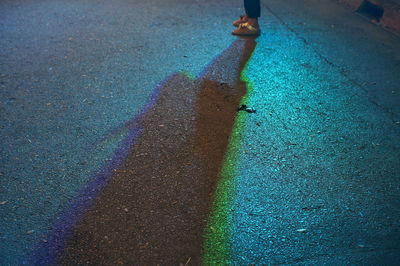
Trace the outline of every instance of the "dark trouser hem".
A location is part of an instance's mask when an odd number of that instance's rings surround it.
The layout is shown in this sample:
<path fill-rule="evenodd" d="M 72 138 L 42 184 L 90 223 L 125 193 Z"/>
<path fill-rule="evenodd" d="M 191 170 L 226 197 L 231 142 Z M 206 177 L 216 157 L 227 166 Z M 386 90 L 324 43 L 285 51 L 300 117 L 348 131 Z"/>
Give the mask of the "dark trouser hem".
<path fill-rule="evenodd" d="M 259 18 L 260 16 L 260 0 L 244 0 L 244 6 L 246 13 L 246 15 L 250 18 Z"/>

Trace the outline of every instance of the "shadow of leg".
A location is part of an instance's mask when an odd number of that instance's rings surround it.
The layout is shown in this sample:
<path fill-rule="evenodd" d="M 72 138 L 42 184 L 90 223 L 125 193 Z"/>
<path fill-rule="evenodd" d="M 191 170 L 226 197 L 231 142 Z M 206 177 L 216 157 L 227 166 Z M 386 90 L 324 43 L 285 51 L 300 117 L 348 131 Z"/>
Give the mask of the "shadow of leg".
<path fill-rule="evenodd" d="M 135 123 L 142 127 L 142 133 L 135 143 L 121 167 L 115 172 L 107 185 L 88 210 L 83 218 L 74 229 L 73 236 L 66 246 L 60 259 L 60 264 L 67 265 L 75 264 L 104 265 L 126 264 L 133 265 L 177 265 L 189 261 L 193 264 L 201 264 L 202 242 L 203 231 L 210 209 L 213 194 L 236 115 L 236 110 L 245 92 L 245 84 L 240 81 L 240 74 L 256 45 L 254 39 L 238 39 L 222 54 L 213 63 L 198 80 L 192 81 L 182 74 L 175 75 L 165 84 L 155 106 Z"/>

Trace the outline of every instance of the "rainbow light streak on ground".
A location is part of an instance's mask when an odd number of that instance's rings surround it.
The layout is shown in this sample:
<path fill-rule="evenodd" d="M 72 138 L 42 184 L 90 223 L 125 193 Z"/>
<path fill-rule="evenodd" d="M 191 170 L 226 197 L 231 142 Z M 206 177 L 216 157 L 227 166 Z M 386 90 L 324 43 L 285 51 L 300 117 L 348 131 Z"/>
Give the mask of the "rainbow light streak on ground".
<path fill-rule="evenodd" d="M 231 137 L 222 168 L 218 184 L 215 192 L 213 206 L 204 235 L 204 250 L 203 261 L 204 265 L 209 265 L 230 264 L 232 256 L 232 218 L 233 204 L 236 192 L 238 153 L 240 151 L 243 135 L 243 130 L 246 126 L 246 119 L 249 114 L 244 112 L 238 112 Z M 241 104 L 249 105 L 249 98 L 253 91 L 253 86 L 251 81 L 246 75 L 247 66 L 251 60 L 251 56 L 241 74 L 241 81 L 246 84 L 246 95 L 241 99 Z"/>

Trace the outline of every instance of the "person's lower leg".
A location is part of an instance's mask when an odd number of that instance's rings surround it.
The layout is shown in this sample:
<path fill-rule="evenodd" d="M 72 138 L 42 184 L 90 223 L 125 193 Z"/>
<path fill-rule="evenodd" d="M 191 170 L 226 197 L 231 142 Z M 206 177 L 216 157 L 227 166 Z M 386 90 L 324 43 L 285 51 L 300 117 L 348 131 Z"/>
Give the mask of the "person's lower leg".
<path fill-rule="evenodd" d="M 259 27 L 258 20 L 258 19 L 260 16 L 260 0 L 244 0 L 244 6 L 246 13 L 247 19 L 248 17 L 248 22 L 251 26 L 255 27 Z"/>

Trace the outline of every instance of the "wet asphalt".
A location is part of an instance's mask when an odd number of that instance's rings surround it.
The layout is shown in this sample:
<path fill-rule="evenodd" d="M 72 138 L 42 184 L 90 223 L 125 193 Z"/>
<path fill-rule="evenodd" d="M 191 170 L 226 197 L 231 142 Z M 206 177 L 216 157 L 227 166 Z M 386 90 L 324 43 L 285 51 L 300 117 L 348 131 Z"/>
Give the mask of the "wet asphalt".
<path fill-rule="evenodd" d="M 243 73 L 248 82 L 245 102 L 257 112 L 244 114 L 244 123 L 234 125 L 236 100 L 225 102 L 215 91 L 237 89 L 239 83 L 232 82 L 232 69 L 244 51 L 227 49 L 238 39 L 230 35 L 231 23 L 242 11 L 242 1 L 98 1 L 37 1 L 24 0 L 0 2 L 0 60 L 1 112 L 0 261 L 2 265 L 53 263 L 98 265 L 103 263 L 160 264 L 199 263 L 203 255 L 207 264 L 260 264 L 397 265 L 400 260 L 400 199 L 400 104 L 400 39 L 333 1 L 304 0 L 300 1 L 262 1 L 261 35 Z M 234 188 L 230 190 L 227 226 L 228 248 L 225 255 L 203 252 L 203 241 L 216 250 L 221 243 L 209 243 L 201 233 L 212 210 L 219 171 L 225 167 L 222 157 L 224 149 L 236 152 Z M 216 126 L 207 117 L 213 110 L 232 110 L 217 118 L 226 123 L 222 135 L 212 133 Z M 208 73 L 218 76 L 208 87 L 199 81 Z M 240 143 L 226 143 L 229 135 L 241 134 Z M 213 139 L 226 140 L 215 149 L 206 145 Z M 138 117 L 144 117 L 143 126 L 138 127 Z M 218 57 L 230 50 L 230 56 Z M 196 126 L 204 131 L 196 135 Z M 163 174 L 176 181 L 162 179 Z M 159 95 L 168 95 L 163 102 Z M 144 161 L 134 159 L 142 156 Z"/>

